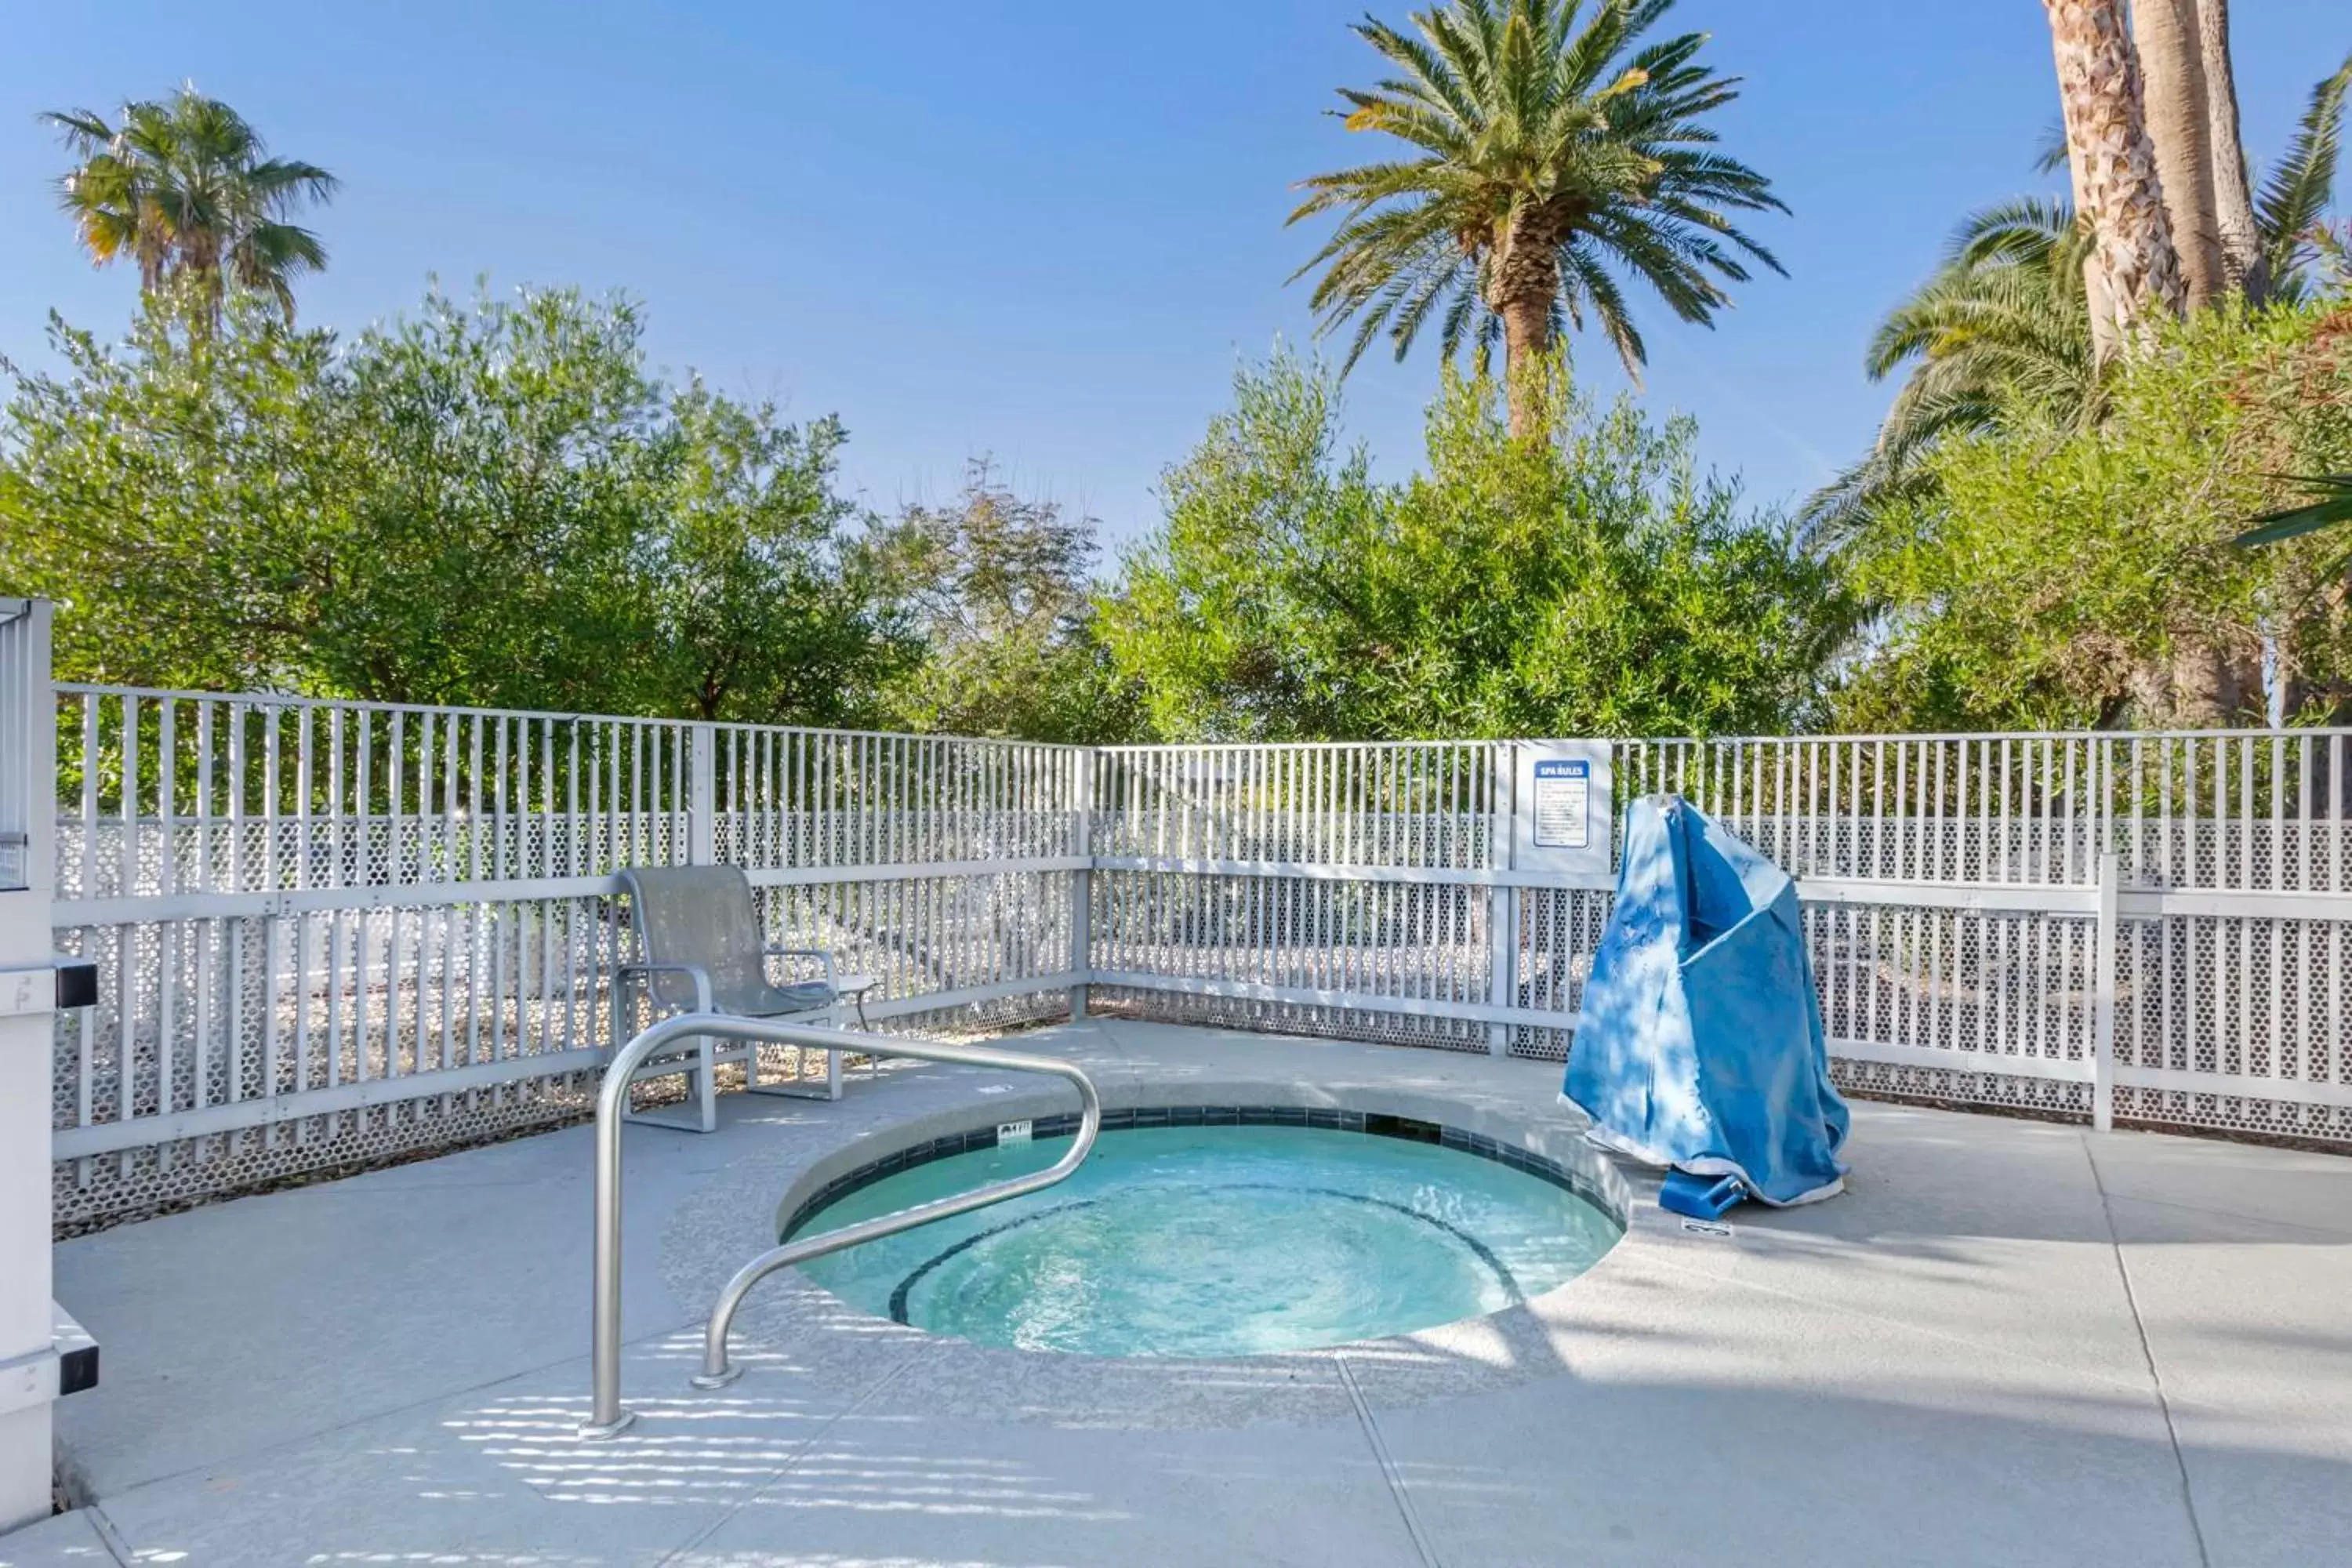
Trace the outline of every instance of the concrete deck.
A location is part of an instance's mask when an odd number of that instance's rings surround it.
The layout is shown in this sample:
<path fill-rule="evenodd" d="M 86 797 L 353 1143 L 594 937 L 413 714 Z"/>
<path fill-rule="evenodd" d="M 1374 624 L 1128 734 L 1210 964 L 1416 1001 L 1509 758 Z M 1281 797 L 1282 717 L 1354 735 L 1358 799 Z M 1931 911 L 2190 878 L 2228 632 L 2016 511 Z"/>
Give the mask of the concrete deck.
<path fill-rule="evenodd" d="M 985 1353 L 876 1321 L 788 1279 L 744 1320 L 750 1374 L 716 1396 L 687 1389 L 713 1271 L 762 1228 L 785 1190 L 952 1116 L 991 1121 L 1023 1092 L 961 1069 L 905 1068 L 829 1106 L 732 1096 L 715 1137 L 630 1128 L 626 1144 L 627 1393 L 640 1423 L 614 1443 L 575 1438 L 587 1392 L 588 1133 L 583 1128 L 124 1227 L 58 1248 L 58 1293 L 104 1344 L 104 1384 L 58 1407 L 63 1440 L 99 1506 L 0 1539 L 0 1565 L 386 1563 L 765 1568 L 786 1564 L 1702 1564 L 2304 1565 L 2352 1560 L 2352 1159 L 1857 1104 L 1852 1191 L 1827 1205 L 1780 1214 L 1742 1209 L 1728 1240 L 1687 1235 L 1639 1202 L 1634 1233 L 1583 1279 L 1502 1317 L 1344 1352 L 1197 1366 Z M 1538 1064 L 1098 1021 L 1021 1037 L 1087 1060 L 1111 1103 L 1167 1103 L 1284 1084 L 1460 1106 L 1456 1120 L 1555 1124 L 1556 1069 Z"/>

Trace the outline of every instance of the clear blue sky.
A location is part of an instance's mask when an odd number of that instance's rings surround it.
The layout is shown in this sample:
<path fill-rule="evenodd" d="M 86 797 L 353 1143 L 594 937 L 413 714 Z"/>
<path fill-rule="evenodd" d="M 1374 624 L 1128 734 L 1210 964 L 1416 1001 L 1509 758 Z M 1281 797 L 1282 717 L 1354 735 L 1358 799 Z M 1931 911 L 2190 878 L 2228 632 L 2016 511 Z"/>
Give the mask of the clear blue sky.
<path fill-rule="evenodd" d="M 389 5 L 117 0 L 102 8 L 15 5 L 0 57 L 0 353 L 38 364 L 46 310 L 100 328 L 127 316 L 136 279 L 84 263 L 47 186 L 64 158 L 35 111 L 160 93 L 184 77 L 239 107 L 281 152 L 328 164 L 347 184 L 316 220 L 333 266 L 302 291 L 305 320 L 352 328 L 410 307 L 431 272 L 459 288 L 562 282 L 625 289 L 646 302 L 656 363 L 849 425 L 848 480 L 880 508 L 951 492 L 968 454 L 992 453 L 1022 487 L 1095 512 L 1114 542 L 1150 524 L 1157 478 L 1224 402 L 1235 361 L 1309 331 L 1304 285 L 1284 286 L 1316 239 L 1283 226 L 1297 178 L 1375 152 L 1325 114 L 1335 87 L 1370 79 L 1375 58 L 1348 30 L 1355 0 L 1194 0 L 1180 5 L 791 3 L 705 0 L 694 6 L 503 0 Z M 1716 331 L 1681 327 L 1647 306 L 1650 405 L 1698 416 L 1703 456 L 1767 501 L 1801 495 L 1865 441 L 1886 398 L 1857 369 L 1866 334 L 1971 205 L 2034 187 L 2030 155 L 2056 103 L 2042 9 L 2032 0 L 1685 0 L 1675 20 L 1714 31 L 1713 60 L 1748 78 L 1745 98 L 1722 119 L 1728 147 L 1774 177 L 1795 216 L 1757 225 L 1792 274 L 1751 284 Z M 2340 0 L 2256 0 L 2234 7 L 2245 132 L 2258 160 L 2278 152 L 2310 86 L 2352 47 L 2352 14 Z M 1399 366 L 1368 361 L 1349 382 L 1349 422 L 1392 474 L 1418 462 L 1420 412 L 1437 375 L 1433 347 Z M 1622 384 L 1605 346 L 1585 343 L 1578 363 L 1597 385 Z"/>

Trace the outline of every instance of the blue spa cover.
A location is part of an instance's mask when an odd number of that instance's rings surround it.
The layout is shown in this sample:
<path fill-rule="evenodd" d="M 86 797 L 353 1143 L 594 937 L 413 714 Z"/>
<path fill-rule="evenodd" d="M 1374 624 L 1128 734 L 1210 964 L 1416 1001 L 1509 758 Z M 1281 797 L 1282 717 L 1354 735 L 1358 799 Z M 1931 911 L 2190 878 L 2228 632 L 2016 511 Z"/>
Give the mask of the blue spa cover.
<path fill-rule="evenodd" d="M 1755 1198 L 1784 1206 L 1838 1194 L 1846 1167 L 1837 1156 L 1849 1131 L 1849 1110 L 1830 1081 L 1822 1026 L 1791 877 L 1677 795 L 1638 798 L 1628 806 L 1616 903 L 1592 962 L 1566 1073 L 1563 1098 L 1592 1119 L 1588 1137 L 1649 1163 L 1708 1176 L 1737 1175 Z"/>

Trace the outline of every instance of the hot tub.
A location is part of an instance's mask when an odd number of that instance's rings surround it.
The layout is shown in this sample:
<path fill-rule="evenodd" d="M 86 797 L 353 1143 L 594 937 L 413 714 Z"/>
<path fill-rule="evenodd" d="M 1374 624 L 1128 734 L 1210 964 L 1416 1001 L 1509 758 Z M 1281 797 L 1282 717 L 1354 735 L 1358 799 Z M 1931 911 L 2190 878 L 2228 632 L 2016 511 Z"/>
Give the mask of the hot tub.
<path fill-rule="evenodd" d="M 1111 1112 L 1089 1161 L 1059 1186 L 809 1262 L 802 1272 L 853 1307 L 902 1324 L 992 1347 L 1106 1356 L 1233 1357 L 1307 1350 L 1411 1332 L 1506 1310 L 1559 1287 L 1596 1262 L 1624 1232 L 1616 1211 L 1580 1170 L 1463 1130 L 1406 1117 L 1327 1109 L 1248 1105 L 1143 1108 Z M 782 1227 L 785 1238 L 812 1235 L 1044 1167 L 1066 1150 L 1073 1118 L 1058 1117 L 938 1137 L 840 1174 L 796 1205 Z"/>

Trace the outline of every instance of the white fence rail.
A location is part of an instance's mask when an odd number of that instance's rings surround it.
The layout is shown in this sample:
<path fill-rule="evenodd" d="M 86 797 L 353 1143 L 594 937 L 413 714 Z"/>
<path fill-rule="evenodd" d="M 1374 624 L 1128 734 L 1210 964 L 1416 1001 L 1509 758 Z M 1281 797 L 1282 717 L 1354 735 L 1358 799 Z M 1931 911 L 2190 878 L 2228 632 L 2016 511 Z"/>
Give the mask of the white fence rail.
<path fill-rule="evenodd" d="M 573 1114 L 610 1047 L 606 984 L 627 935 L 614 871 L 631 863 L 722 862 L 748 868 L 776 942 L 833 950 L 846 967 L 880 976 L 871 1016 L 1010 1019 L 1060 1007 L 1068 984 L 1076 752 L 1054 747 L 855 733 L 64 686 L 58 688 L 58 943 L 100 963 L 101 1005 L 60 1024 L 54 1094 L 59 1216 L 68 1222 Z"/>
<path fill-rule="evenodd" d="M 1654 790 L 1683 793 L 1799 876 L 1832 1054 L 1843 1080 L 1869 1091 L 2248 1132 L 2352 1141 L 2352 1051 L 2343 1002 L 2344 927 L 2352 913 L 2346 731 L 2270 731 L 2192 734 L 2042 734 L 1634 741 L 1614 746 L 1617 802 Z M 1090 978 L 1108 996 L 1155 1014 L 1558 1058 L 1567 1053 L 1584 974 L 1611 902 L 1608 882 L 1504 869 L 1513 742 L 1108 749 L 1095 763 Z"/>
<path fill-rule="evenodd" d="M 605 985 L 627 934 L 613 872 L 626 863 L 720 862 L 748 868 L 773 935 L 883 977 L 876 1016 L 995 1023 L 1056 1015 L 1072 988 L 1144 1015 L 1558 1058 L 1565 1054 L 1611 885 L 1507 868 L 1514 742 L 1089 749 L 849 732 L 59 685 L 56 689 L 58 944 L 100 963 L 101 1005 L 59 1023 L 53 1105 L 60 1219 L 84 1220 L 575 1114 L 609 1048 Z M 1844 737 L 1617 742 L 1616 793 L 1682 792 L 1799 875 L 1839 1076 L 1863 1090 L 2179 1125 L 2352 1141 L 2352 1064 L 2341 980 L 2352 884 L 2344 731 Z"/>

